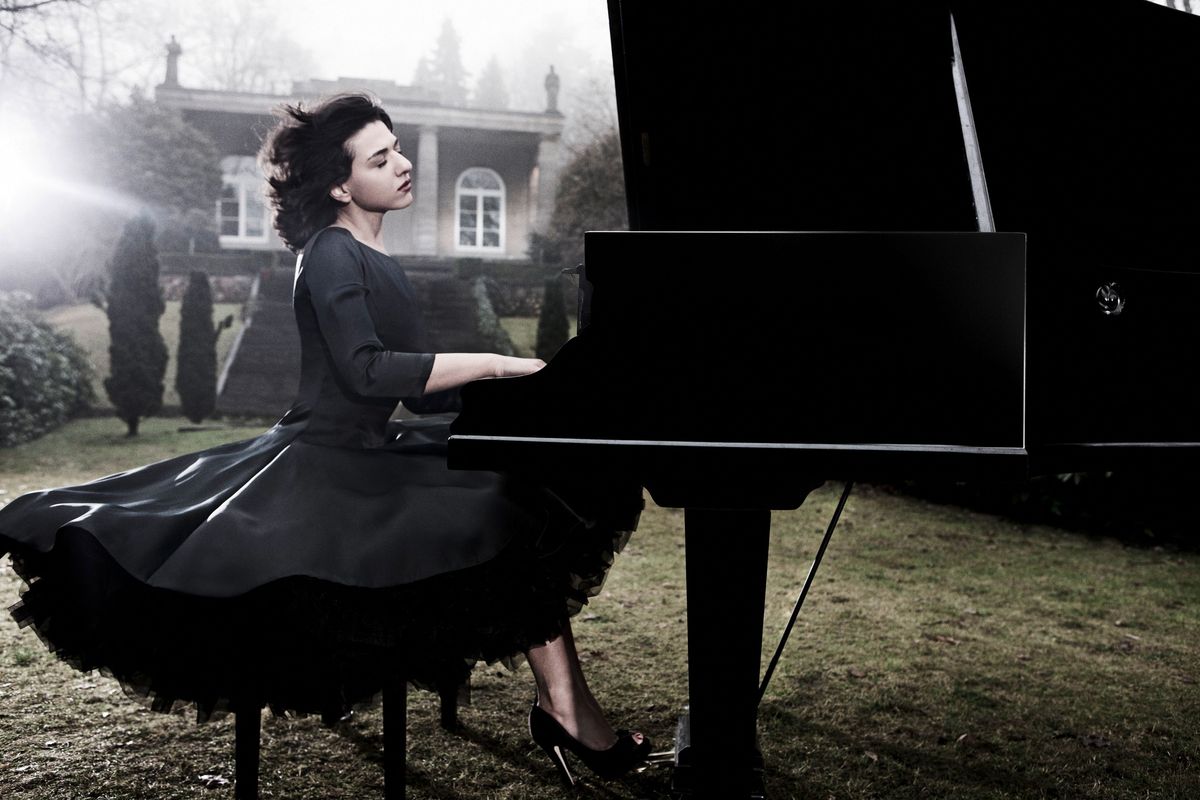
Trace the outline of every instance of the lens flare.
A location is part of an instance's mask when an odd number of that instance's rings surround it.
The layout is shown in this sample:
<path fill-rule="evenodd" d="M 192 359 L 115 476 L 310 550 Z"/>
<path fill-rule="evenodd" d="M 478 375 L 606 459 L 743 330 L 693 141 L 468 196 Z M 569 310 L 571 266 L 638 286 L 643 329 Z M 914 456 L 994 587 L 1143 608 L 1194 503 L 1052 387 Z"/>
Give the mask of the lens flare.
<path fill-rule="evenodd" d="M 90 156 L 57 139 L 54 126 L 39 126 L 19 115 L 0 111 L 0 238 L 4 243 L 20 247 L 62 236 L 64 223 L 69 227 L 71 209 L 96 208 L 131 216 L 143 210 L 144 204 L 132 197 L 105 187 L 71 178 L 71 165 Z"/>

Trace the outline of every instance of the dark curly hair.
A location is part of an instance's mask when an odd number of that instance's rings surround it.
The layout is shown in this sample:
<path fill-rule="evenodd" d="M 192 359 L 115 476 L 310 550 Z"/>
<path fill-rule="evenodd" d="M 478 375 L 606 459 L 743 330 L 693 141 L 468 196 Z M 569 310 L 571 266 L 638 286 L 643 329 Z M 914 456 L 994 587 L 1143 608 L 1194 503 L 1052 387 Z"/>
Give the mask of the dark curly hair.
<path fill-rule="evenodd" d="M 281 120 L 265 139 L 259 157 L 269 185 L 268 195 L 274 212 L 274 226 L 291 251 L 298 252 L 313 234 L 334 222 L 340 206 L 329 194 L 330 188 L 350 177 L 353 155 L 346 147 L 347 141 L 367 125 L 380 120 L 393 130 L 391 118 L 373 97 L 363 93 L 346 93 L 329 97 L 309 110 L 300 104 L 283 106 L 277 113 Z"/>

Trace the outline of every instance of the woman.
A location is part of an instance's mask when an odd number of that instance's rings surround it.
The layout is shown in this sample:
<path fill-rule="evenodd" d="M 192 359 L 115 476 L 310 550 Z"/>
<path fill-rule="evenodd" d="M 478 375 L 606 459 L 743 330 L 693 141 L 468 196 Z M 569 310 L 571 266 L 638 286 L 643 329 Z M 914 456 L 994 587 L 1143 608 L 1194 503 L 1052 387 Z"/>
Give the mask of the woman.
<path fill-rule="evenodd" d="M 650 744 L 641 734 L 613 731 L 588 688 L 575 651 L 568 617 L 594 594 L 642 508 L 638 489 L 599 496 L 571 486 L 540 487 L 494 473 L 449 471 L 445 462 L 447 420 L 390 421 L 399 400 L 417 412 L 454 410 L 459 386 L 472 380 L 530 374 L 543 362 L 492 354 L 426 353 L 411 285 L 396 262 L 384 254 L 381 233 L 385 213 L 412 205 L 412 166 L 400 150 L 387 113 L 365 95 L 338 95 L 309 110 L 290 106 L 262 149 L 278 231 L 290 248 L 300 251 L 293 294 L 303 362 L 298 398 L 278 424 L 257 438 L 182 456 L 78 486 L 24 495 L 0 511 L 0 553 L 11 552 L 16 570 L 31 585 L 12 612 L 22 625 L 31 624 L 58 655 L 80 669 L 102 668 L 161 711 L 191 701 L 202 719 L 223 710 L 260 707 L 318 713 L 331 720 L 374 695 L 395 670 L 427 686 L 463 679 L 474 659 L 507 660 L 524 651 L 537 683 L 529 730 L 567 782 L 572 781 L 562 753 L 569 749 L 602 776 L 618 775 L 642 761 Z"/>

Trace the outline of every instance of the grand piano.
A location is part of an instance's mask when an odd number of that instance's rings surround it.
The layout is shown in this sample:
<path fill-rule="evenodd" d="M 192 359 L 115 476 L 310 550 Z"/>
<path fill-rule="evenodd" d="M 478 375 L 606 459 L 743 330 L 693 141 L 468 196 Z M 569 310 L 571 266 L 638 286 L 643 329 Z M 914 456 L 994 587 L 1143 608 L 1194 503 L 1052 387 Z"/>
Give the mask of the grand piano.
<path fill-rule="evenodd" d="M 1200 72 L 1200 19 L 1143 0 L 958 2 L 644 2 L 608 1 L 630 231 L 586 234 L 578 333 L 537 375 L 468 385 L 450 443 L 451 466 L 640 482 L 660 505 L 685 508 L 690 712 L 676 745 L 675 788 L 701 797 L 764 798 L 755 734 L 770 510 L 797 507 L 814 487 L 828 479 L 1011 478 L 1053 472 L 1194 465 L 1200 450 L 1200 383 L 1188 379 L 1200 338 L 1196 310 L 1200 308 L 1200 147 L 1189 113 Z"/>

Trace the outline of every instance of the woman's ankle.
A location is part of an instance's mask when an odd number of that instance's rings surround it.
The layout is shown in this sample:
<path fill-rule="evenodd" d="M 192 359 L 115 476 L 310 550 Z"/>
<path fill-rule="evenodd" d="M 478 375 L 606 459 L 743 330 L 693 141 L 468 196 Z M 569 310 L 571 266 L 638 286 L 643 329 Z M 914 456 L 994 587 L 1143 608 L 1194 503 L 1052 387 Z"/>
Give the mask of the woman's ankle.
<path fill-rule="evenodd" d="M 605 749 L 617 741 L 616 733 L 593 698 L 588 695 L 582 695 L 565 691 L 553 691 L 538 695 L 537 706 L 555 719 L 570 735 L 593 749 Z"/>

